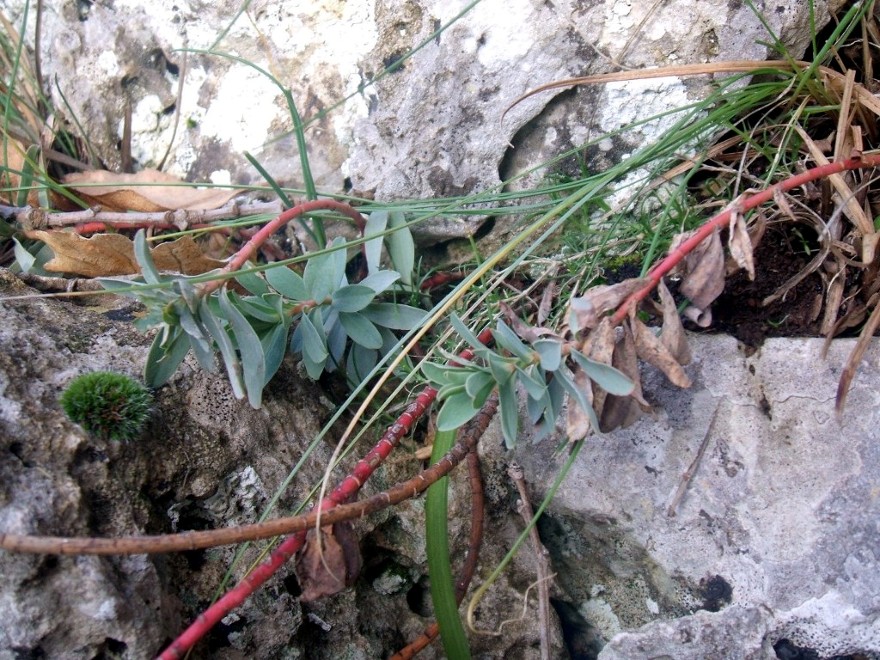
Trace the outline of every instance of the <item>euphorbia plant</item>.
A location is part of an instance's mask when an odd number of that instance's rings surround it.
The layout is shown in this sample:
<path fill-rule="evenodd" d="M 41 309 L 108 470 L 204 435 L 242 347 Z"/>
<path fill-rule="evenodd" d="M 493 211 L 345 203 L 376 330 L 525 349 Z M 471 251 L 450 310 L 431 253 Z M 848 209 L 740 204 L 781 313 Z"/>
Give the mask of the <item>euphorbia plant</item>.
<path fill-rule="evenodd" d="M 277 371 L 287 350 L 299 355 L 310 378 L 317 379 L 324 371 L 344 370 L 354 382 L 359 382 L 398 340 L 391 331 L 409 329 L 423 320 L 426 312 L 396 301 L 393 292 L 398 281 L 409 282 L 413 265 L 413 244 L 400 215 L 390 217 L 397 238 L 386 241 L 397 270 L 383 269 L 380 264 L 381 237 L 372 238 L 365 243 L 368 274 L 358 283 L 348 283 L 345 242 L 340 237 L 319 253 L 310 256 L 302 275 L 281 264 L 255 272 L 236 272 L 268 237 L 280 226 L 308 210 L 345 207 L 348 214 L 362 219 L 353 207 L 330 200 L 302 204 L 280 215 L 237 253 L 218 276 L 235 274 L 235 285 L 247 293 L 233 292 L 219 276 L 212 280 L 160 273 L 154 264 L 142 230 L 137 233 L 134 243 L 136 257 L 142 271 L 143 285 L 120 279 L 102 278 L 105 287 L 139 299 L 148 307 L 148 314 L 136 323 L 141 330 L 158 329 L 146 360 L 145 379 L 148 385 L 156 388 L 166 383 L 190 349 L 205 370 L 215 371 L 215 350 L 220 352 L 234 393 L 259 408 L 263 389 Z M 373 233 L 383 232 L 390 216 L 377 213 L 365 227 Z M 398 295 L 405 295 L 406 288 L 398 288 Z"/>

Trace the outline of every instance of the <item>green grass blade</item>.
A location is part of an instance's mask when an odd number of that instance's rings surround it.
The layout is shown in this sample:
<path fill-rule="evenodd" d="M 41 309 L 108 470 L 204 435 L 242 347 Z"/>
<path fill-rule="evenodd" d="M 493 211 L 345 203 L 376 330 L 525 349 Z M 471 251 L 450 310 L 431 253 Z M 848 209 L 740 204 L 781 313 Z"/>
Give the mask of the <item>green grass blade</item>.
<path fill-rule="evenodd" d="M 245 157 L 272 189 L 282 202 L 286 208 L 290 208 L 294 205 L 292 201 L 287 195 L 283 188 L 279 185 L 263 166 L 256 159 L 253 155 L 246 151 L 244 153 Z M 311 234 L 310 230 L 304 223 L 304 228 Z"/>
<path fill-rule="evenodd" d="M 440 630 L 441 639 L 446 657 L 458 660 L 471 657 L 469 647 L 456 602 L 450 562 L 448 539 L 448 477 L 444 477 L 428 488 L 425 505 L 426 515 L 426 541 L 431 593 L 435 614 Z M 434 441 L 431 459 L 432 464 L 437 462 L 451 449 L 457 431 L 437 431 Z"/>

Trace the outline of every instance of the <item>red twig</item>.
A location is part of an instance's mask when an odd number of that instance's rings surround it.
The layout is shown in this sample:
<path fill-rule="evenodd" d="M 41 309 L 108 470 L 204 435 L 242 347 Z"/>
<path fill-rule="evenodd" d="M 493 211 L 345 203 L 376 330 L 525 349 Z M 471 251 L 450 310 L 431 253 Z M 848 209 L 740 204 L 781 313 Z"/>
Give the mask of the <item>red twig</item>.
<path fill-rule="evenodd" d="M 268 579 L 303 546 L 306 534 L 303 530 L 288 537 L 270 554 L 268 559 L 202 614 L 159 656 L 159 660 L 178 660 L 215 625 L 233 609 L 239 605 Z M 422 415 L 435 399 L 437 391 L 428 385 L 388 429 L 371 451 L 356 465 L 354 469 L 319 506 L 322 511 L 328 510 L 347 501 L 355 495 L 365 482 Z M 311 202 L 298 206 L 283 214 L 270 224 L 274 224 L 287 214 L 316 202 Z M 491 331 L 487 329 L 479 337 L 481 341 L 488 342 L 491 338 Z M 468 349 L 460 354 L 463 359 L 470 359 L 473 353 Z M 316 209 L 301 209 L 299 214 Z M 285 222 L 296 216 L 292 214 Z"/>
<path fill-rule="evenodd" d="M 301 215 L 321 210 L 331 210 L 336 211 L 350 218 L 362 233 L 365 225 L 364 217 L 353 207 L 346 203 L 328 199 L 322 199 L 301 203 L 283 212 L 260 229 L 230 260 L 221 272 L 226 273 L 233 272 L 241 268 L 275 232 L 292 220 Z M 218 279 L 205 283 L 201 290 L 202 295 L 208 295 L 222 285 L 223 280 Z"/>
<path fill-rule="evenodd" d="M 466 274 L 462 272 L 440 271 L 426 278 L 420 283 L 419 287 L 421 291 L 431 291 L 447 283 L 460 281 L 465 278 Z"/>
<path fill-rule="evenodd" d="M 737 202 L 735 207 L 732 205 L 709 220 L 648 273 L 649 283 L 626 299 L 611 318 L 615 325 L 620 324 L 629 313 L 629 309 L 647 296 L 659 284 L 660 280 L 688 255 L 699 243 L 729 222 L 732 211 L 742 212 L 749 211 L 772 199 L 777 192 L 786 192 L 812 181 L 845 171 L 880 166 L 880 154 L 863 154 L 847 160 L 825 164 L 806 171 L 773 185 L 766 189 Z"/>
<path fill-rule="evenodd" d="M 178 230 L 181 228 L 174 224 L 165 223 L 139 222 L 91 222 L 74 226 L 73 230 L 80 235 L 84 235 L 105 232 L 109 229 L 124 230 L 146 229 L 161 230 Z M 202 224 L 192 224 L 186 228 L 193 229 L 216 228 L 216 225 Z"/>

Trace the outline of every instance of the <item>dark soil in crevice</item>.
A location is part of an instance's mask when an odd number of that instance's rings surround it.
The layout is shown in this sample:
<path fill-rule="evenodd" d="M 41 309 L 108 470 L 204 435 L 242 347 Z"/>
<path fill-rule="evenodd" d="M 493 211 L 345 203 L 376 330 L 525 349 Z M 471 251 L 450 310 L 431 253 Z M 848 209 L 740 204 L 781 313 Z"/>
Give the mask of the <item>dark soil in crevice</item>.
<path fill-rule="evenodd" d="M 763 300 L 777 291 L 788 281 L 807 266 L 816 250 L 814 235 L 799 226 L 796 232 L 787 225 L 768 230 L 755 250 L 755 281 L 750 281 L 746 272 L 741 270 L 727 279 L 723 292 L 712 306 L 713 321 L 709 331 L 728 333 L 750 347 L 758 348 L 766 337 L 818 337 L 823 311 L 823 286 L 820 275 L 815 272 L 806 277 L 781 298 L 764 307 Z"/>

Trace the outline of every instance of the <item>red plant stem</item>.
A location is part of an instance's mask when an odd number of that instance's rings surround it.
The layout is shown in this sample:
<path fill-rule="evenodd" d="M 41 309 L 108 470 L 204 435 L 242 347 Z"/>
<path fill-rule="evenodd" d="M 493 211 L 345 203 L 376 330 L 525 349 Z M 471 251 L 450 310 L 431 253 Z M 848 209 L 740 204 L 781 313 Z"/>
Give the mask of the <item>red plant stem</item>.
<path fill-rule="evenodd" d="M 229 262 L 220 272 L 226 273 L 233 272 L 241 268 L 276 231 L 298 216 L 320 210 L 334 210 L 350 218 L 362 233 L 365 226 L 364 218 L 355 208 L 346 203 L 328 199 L 322 199 L 301 203 L 283 212 L 264 226 L 231 258 Z M 217 279 L 206 283 L 201 290 L 201 295 L 207 295 L 211 293 L 222 285 L 223 280 Z"/>
<path fill-rule="evenodd" d="M 303 546 L 307 533 L 303 531 L 289 536 L 270 554 L 269 558 L 205 611 L 158 656 L 160 660 L 180 660 L 215 625 L 233 609 L 238 606 L 267 580 Z M 427 385 L 418 396 L 386 431 L 377 443 L 365 457 L 359 461 L 352 472 L 318 505 L 321 511 L 329 510 L 347 501 L 355 495 L 366 481 L 436 398 L 437 390 Z M 478 338 L 487 343 L 491 338 L 491 330 L 485 329 Z M 471 350 L 465 350 L 459 355 L 464 359 L 470 359 L 473 355 Z M 281 214 L 271 225 L 286 214 Z M 304 207 L 307 203 L 295 208 Z"/>
<path fill-rule="evenodd" d="M 456 282 L 464 279 L 466 274 L 462 272 L 458 272 L 440 271 L 426 278 L 420 283 L 419 287 L 421 291 L 431 291 L 445 284 L 452 282 Z"/>
<path fill-rule="evenodd" d="M 612 317 L 613 324 L 618 325 L 623 321 L 631 308 L 647 296 L 659 284 L 660 280 L 685 258 L 699 243 L 729 222 L 732 212 L 744 213 L 772 199 L 777 192 L 786 192 L 812 181 L 845 171 L 880 166 L 880 154 L 863 154 L 846 160 L 830 163 L 813 168 L 773 185 L 768 188 L 735 203 L 708 221 L 664 259 L 650 270 L 647 276 L 650 282 L 627 298 L 620 306 Z"/>
<path fill-rule="evenodd" d="M 174 230 L 179 229 L 176 225 L 170 224 L 159 224 L 147 222 L 122 222 L 118 223 L 114 222 L 90 222 L 74 226 L 74 231 L 79 234 L 84 235 L 105 232 L 109 229 L 129 230 L 145 228 L 150 228 L 160 230 Z M 200 228 L 195 225 L 191 228 Z"/>

